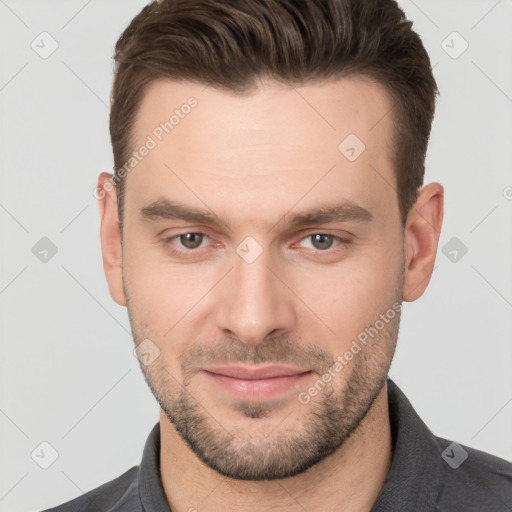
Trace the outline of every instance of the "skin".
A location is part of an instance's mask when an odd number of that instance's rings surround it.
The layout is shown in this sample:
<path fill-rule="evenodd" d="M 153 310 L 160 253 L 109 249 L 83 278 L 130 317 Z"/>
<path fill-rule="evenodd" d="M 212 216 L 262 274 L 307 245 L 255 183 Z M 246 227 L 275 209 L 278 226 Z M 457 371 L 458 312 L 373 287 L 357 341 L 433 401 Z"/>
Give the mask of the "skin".
<path fill-rule="evenodd" d="M 423 186 L 402 230 L 390 143 L 393 125 L 390 99 L 384 86 L 358 77 L 294 87 L 261 80 L 256 89 L 241 97 L 196 83 L 159 80 L 149 86 L 140 105 L 133 132 L 135 147 L 140 147 L 155 128 L 192 95 L 199 104 L 127 175 L 123 237 L 121 245 L 116 192 L 106 186 L 113 176 L 101 173 L 97 186 L 109 190 L 99 201 L 103 263 L 112 298 L 128 309 L 136 345 L 148 338 L 161 352 L 152 364 L 140 367 L 161 408 L 161 479 L 172 511 L 313 510 L 322 502 L 322 510 L 370 511 L 388 474 L 392 458 L 386 379 L 396 345 L 400 314 L 395 314 L 363 348 L 306 404 L 298 400 L 350 346 L 353 341 L 395 304 L 418 299 L 426 289 L 433 269 L 443 216 L 443 187 L 436 182 Z M 207 363 L 231 361 L 255 367 L 264 362 L 287 363 L 312 373 L 273 400 L 250 401 L 236 398 L 210 382 L 201 370 Z M 286 215 L 338 202 L 350 202 L 371 211 L 372 219 L 323 222 L 296 227 L 288 225 Z M 143 218 L 140 210 L 165 198 L 215 213 L 225 221 L 214 226 L 177 219 Z M 366 149 L 355 161 L 348 161 L 337 146 L 351 132 L 364 142 Z M 247 236 L 254 237 L 262 253 L 249 264 L 236 250 Z M 176 234 L 205 232 L 199 248 L 190 250 Z M 334 237 L 330 248 L 314 242 L 314 234 L 328 233 L 351 241 L 347 244 Z"/>

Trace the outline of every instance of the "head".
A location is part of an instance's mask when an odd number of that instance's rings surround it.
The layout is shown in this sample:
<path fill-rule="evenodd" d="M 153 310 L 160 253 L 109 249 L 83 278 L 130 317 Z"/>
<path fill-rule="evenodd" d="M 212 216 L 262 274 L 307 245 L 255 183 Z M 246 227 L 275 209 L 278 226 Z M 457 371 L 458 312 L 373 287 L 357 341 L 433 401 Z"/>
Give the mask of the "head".
<path fill-rule="evenodd" d="M 151 364 L 141 359 L 142 371 L 162 410 L 187 445 L 206 465 L 231 478 L 256 480 L 282 478 L 301 473 L 335 452 L 362 423 L 378 396 L 382 393 L 397 341 L 402 300 L 413 301 L 423 294 L 432 273 L 443 214 L 442 187 L 436 183 L 422 187 L 426 152 L 437 91 L 427 52 L 394 0 L 165 0 L 149 4 L 130 24 L 117 43 L 110 127 L 115 163 L 114 177 L 103 172 L 99 179 L 102 249 L 106 275 L 113 299 L 128 309 L 135 345 L 149 348 Z M 273 365 L 284 366 L 296 376 L 253 385 L 217 375 L 219 367 L 267 368 Z"/>

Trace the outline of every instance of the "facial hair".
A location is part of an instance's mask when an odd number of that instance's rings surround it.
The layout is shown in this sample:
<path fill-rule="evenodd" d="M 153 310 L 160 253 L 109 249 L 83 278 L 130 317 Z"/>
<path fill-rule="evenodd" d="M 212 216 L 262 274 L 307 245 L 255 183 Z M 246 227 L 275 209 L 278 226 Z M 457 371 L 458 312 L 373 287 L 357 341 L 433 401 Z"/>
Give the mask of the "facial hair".
<path fill-rule="evenodd" d="M 197 343 L 180 356 L 181 376 L 171 375 L 162 356 L 149 365 L 140 364 L 145 380 L 163 411 L 178 433 L 197 457 L 212 469 L 223 475 L 234 479 L 256 481 L 288 478 L 304 472 L 337 451 L 362 422 L 385 384 L 397 342 L 401 311 L 397 311 L 393 318 L 372 338 L 314 399 L 305 405 L 297 401 L 296 408 L 301 416 L 298 429 L 287 427 L 285 422 L 269 434 L 258 429 L 226 428 L 221 418 L 216 418 L 216 404 L 201 402 L 193 394 L 193 378 L 204 364 L 223 364 L 231 362 L 288 364 L 301 368 L 314 368 L 319 378 L 333 365 L 336 356 L 320 348 L 318 344 L 304 345 L 289 337 L 268 337 L 260 345 L 250 346 L 235 338 L 216 343 Z M 250 402 L 240 400 L 232 405 L 244 417 L 256 421 L 265 419 L 279 407 L 280 401 Z M 135 321 L 134 312 L 127 293 L 127 304 L 135 345 L 147 338 L 141 323 Z M 398 286 L 394 302 L 401 303 Z"/>

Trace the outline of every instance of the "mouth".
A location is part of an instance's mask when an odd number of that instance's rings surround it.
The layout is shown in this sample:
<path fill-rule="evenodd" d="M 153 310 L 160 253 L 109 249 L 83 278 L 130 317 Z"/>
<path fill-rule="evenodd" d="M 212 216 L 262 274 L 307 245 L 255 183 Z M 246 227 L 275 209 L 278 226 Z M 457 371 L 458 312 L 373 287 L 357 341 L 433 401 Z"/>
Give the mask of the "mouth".
<path fill-rule="evenodd" d="M 216 387 L 237 398 L 249 401 L 262 401 L 277 397 L 297 387 L 314 372 L 287 366 L 275 366 L 253 367 L 237 365 L 235 366 L 214 366 L 203 369 L 201 373 Z"/>

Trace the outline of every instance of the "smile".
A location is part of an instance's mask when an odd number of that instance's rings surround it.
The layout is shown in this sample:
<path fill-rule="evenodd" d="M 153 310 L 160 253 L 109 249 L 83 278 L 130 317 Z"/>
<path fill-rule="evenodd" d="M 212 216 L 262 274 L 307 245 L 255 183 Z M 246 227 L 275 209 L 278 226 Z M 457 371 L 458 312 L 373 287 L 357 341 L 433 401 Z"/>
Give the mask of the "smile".
<path fill-rule="evenodd" d="M 295 387 L 310 375 L 313 371 L 281 366 L 270 366 L 261 368 L 253 367 L 254 368 L 239 366 L 227 366 L 223 367 L 214 367 L 206 369 L 201 372 L 214 386 L 219 388 L 231 395 L 244 400 L 255 401 L 269 400 L 285 393 Z"/>

